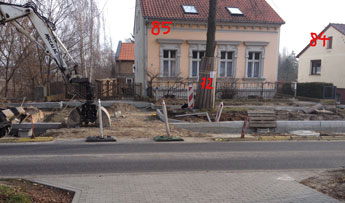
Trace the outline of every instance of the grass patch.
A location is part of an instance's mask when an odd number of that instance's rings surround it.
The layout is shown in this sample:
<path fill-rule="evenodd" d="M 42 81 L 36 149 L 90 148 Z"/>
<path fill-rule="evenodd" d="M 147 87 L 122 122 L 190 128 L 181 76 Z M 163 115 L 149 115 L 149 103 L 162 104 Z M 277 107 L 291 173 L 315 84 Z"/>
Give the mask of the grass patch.
<path fill-rule="evenodd" d="M 17 191 L 14 189 L 8 186 L 4 185 L 0 185 L 0 202 L 7 203 L 30 203 L 32 202 L 30 198 L 27 194 Z"/>

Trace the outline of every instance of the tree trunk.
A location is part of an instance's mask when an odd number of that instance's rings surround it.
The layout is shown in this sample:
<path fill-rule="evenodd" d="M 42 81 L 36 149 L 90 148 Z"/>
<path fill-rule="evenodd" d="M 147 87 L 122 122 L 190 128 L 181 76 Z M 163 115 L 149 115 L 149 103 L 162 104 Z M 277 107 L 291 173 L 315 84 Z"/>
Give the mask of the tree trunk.
<path fill-rule="evenodd" d="M 208 28 L 207 35 L 206 56 L 202 60 L 200 65 L 198 85 L 195 106 L 198 109 L 207 109 L 214 108 L 215 102 L 215 94 L 216 74 L 213 75 L 212 84 L 210 84 L 211 89 L 206 88 L 209 84 L 210 73 L 214 71 L 214 54 L 216 46 L 215 42 L 216 26 L 216 22 L 217 0 L 210 0 L 209 5 L 209 9 Z M 206 78 L 206 84 L 203 90 L 201 83 L 203 80 L 203 78 Z"/>
<path fill-rule="evenodd" d="M 200 71 L 199 75 L 200 79 L 198 84 L 197 93 L 197 98 L 195 102 L 195 107 L 198 109 L 207 109 L 214 108 L 214 97 L 213 93 L 215 87 L 211 84 L 209 84 L 210 72 L 213 71 L 214 65 L 214 57 L 204 57 L 201 62 L 200 67 L 204 71 Z M 206 84 L 203 90 L 201 83 L 203 78 L 206 78 Z M 205 88 L 208 86 L 208 85 L 214 89 L 209 89 Z"/>
<path fill-rule="evenodd" d="M 5 96 L 4 94 L 5 98 L 7 98 L 8 94 L 8 85 L 9 81 L 6 80 L 5 83 Z"/>

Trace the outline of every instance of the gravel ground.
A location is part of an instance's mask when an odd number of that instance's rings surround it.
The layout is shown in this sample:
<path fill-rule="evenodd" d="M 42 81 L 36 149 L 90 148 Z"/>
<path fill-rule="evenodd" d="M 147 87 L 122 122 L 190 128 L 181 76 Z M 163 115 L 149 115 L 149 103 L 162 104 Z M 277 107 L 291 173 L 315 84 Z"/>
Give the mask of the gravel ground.
<path fill-rule="evenodd" d="M 309 178 L 302 181 L 301 183 L 319 191 L 341 201 L 345 202 L 345 169 L 340 170 L 328 171 L 314 177 Z"/>

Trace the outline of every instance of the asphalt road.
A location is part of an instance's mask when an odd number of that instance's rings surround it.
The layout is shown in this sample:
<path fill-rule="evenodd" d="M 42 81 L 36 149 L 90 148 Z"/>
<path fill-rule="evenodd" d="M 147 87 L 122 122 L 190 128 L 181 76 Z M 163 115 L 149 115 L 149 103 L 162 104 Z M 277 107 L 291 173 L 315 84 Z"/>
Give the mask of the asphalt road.
<path fill-rule="evenodd" d="M 0 176 L 46 175 L 87 174 L 124 173 L 187 171 L 238 170 L 279 170 L 302 169 L 327 169 L 345 167 L 345 142 L 244 142 L 222 143 L 145 143 L 141 144 L 131 143 L 101 144 L 91 144 L 79 142 L 68 143 L 33 144 L 16 144 L 12 145 L 0 144 Z"/>

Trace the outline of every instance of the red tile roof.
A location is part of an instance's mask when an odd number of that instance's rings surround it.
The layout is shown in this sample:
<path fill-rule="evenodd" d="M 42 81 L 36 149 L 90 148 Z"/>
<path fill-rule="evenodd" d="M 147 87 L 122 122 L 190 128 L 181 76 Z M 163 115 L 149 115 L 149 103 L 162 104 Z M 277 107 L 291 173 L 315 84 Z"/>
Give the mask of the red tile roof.
<path fill-rule="evenodd" d="M 245 23 L 253 23 L 276 24 L 284 24 L 284 21 L 273 9 L 265 0 L 218 0 L 217 13 L 217 21 L 222 22 Z M 180 20 L 184 20 L 207 21 L 208 17 L 209 4 L 209 0 L 140 0 L 142 9 L 143 17 L 151 19 L 159 19 Z M 199 14 L 185 14 L 183 10 L 182 5 L 193 5 L 197 10 Z M 244 15 L 242 16 L 232 16 L 226 8 L 227 7 L 235 7 L 240 8 Z"/>
<path fill-rule="evenodd" d="M 134 43 L 122 43 L 121 46 L 120 52 L 117 60 L 129 61 L 133 61 L 135 60 Z"/>

